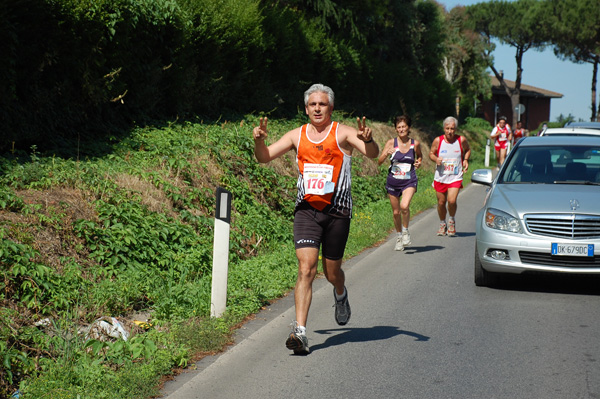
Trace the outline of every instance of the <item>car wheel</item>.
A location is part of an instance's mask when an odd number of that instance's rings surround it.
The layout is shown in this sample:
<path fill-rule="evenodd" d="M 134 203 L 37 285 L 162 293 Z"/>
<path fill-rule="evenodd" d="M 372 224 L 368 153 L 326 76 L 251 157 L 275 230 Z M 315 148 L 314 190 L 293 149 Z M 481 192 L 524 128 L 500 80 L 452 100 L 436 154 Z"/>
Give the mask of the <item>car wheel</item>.
<path fill-rule="evenodd" d="M 496 275 L 485 270 L 482 266 L 476 246 L 475 245 L 474 264 L 474 281 L 476 286 L 486 286 L 490 287 L 494 285 L 497 279 Z"/>

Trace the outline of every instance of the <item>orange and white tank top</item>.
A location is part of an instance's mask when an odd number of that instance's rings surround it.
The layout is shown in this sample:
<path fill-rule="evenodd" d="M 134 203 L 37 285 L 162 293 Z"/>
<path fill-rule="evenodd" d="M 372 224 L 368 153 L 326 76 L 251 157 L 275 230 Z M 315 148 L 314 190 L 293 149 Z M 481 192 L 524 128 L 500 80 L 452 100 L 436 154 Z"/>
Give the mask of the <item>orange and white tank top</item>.
<path fill-rule="evenodd" d="M 332 215 L 342 217 L 351 217 L 352 204 L 351 193 L 351 156 L 343 152 L 339 145 L 337 137 L 338 123 L 333 121 L 325 137 L 318 142 L 312 141 L 307 134 L 308 124 L 302 126 L 299 135 L 297 154 L 296 158 L 299 172 L 297 184 L 298 192 L 296 202 L 296 207 L 305 202 L 314 208 Z"/>
<path fill-rule="evenodd" d="M 461 136 L 457 136 L 454 143 L 449 143 L 444 139 L 444 135 L 439 137 L 439 144 L 437 156 L 442 158 L 442 164 L 437 166 L 434 175 L 434 180 L 441 183 L 448 184 L 453 183 L 458 181 L 462 181 L 463 176 L 462 159 L 462 149 Z"/>

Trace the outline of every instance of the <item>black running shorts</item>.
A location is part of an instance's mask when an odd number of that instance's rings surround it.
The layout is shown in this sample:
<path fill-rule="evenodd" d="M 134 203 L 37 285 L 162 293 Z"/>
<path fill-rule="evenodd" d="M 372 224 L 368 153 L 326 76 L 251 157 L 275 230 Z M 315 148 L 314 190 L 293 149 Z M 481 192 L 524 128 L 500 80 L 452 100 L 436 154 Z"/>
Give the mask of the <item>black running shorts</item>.
<path fill-rule="evenodd" d="M 323 257 L 332 260 L 338 260 L 343 258 L 346 244 L 349 234 L 351 218 L 341 218 L 332 216 L 306 205 L 300 207 L 295 211 L 294 226 L 294 240 L 296 249 L 308 247 L 321 248 Z"/>

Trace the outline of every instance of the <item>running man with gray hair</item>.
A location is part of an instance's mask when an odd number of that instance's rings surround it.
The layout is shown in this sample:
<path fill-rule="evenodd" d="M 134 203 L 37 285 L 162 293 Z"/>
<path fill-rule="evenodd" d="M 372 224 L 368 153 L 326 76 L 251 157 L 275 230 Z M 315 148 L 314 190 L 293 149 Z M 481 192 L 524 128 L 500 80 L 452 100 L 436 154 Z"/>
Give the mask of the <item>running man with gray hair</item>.
<path fill-rule="evenodd" d="M 320 249 L 322 253 L 322 266 L 326 278 L 334 286 L 335 320 L 340 325 L 346 325 L 351 314 L 342 266 L 342 260 L 349 232 L 352 209 L 351 186 L 351 158 L 353 150 L 357 150 L 369 158 L 376 158 L 379 153 L 379 147 L 372 137 L 371 129 L 366 126 L 366 118 L 357 118 L 358 129 L 331 120 L 334 104 L 334 94 L 330 87 L 315 83 L 304 93 L 305 111 L 309 118 L 309 123 L 285 133 L 280 139 L 267 147 L 266 142 L 268 118 L 260 118 L 260 123 L 253 130 L 255 156 L 260 163 L 270 162 L 291 150 L 295 150 L 299 174 L 297 185 L 298 190 L 294 214 L 294 239 L 298 265 L 298 274 L 294 293 L 296 317 L 292 330 L 286 341 L 286 347 L 296 354 L 305 355 L 309 353 L 306 325 L 312 297 L 312 283 L 316 276 Z"/>
<path fill-rule="evenodd" d="M 436 168 L 432 185 L 436 191 L 437 199 L 437 209 L 440 220 L 440 225 L 437 234 L 439 236 L 447 235 L 452 236 L 456 236 L 455 217 L 457 209 L 457 200 L 459 192 L 462 187 L 463 173 L 467 171 L 471 150 L 466 138 L 456 134 L 456 130 L 458 126 L 458 122 L 456 118 L 450 116 L 443 121 L 444 135 L 435 138 L 432 143 L 429 155 L 430 159 L 436 164 Z M 446 216 L 448 212 L 450 218 L 446 224 Z"/>

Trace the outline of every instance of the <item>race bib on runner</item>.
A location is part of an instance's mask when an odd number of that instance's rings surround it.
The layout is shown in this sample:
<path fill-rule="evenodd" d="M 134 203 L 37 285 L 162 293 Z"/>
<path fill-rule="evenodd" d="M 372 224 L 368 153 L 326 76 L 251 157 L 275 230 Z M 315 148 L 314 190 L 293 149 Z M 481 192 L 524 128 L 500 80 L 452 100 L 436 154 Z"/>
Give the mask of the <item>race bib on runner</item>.
<path fill-rule="evenodd" d="M 459 161 L 458 159 L 451 159 L 447 160 L 442 160 L 442 164 L 444 168 L 443 173 L 443 175 L 458 175 L 458 171 Z"/>
<path fill-rule="evenodd" d="M 410 179 L 410 176 L 411 164 L 394 162 L 391 169 L 392 175 L 395 179 L 399 179 L 404 180 Z"/>
<path fill-rule="evenodd" d="M 304 178 L 304 186 L 305 194 L 322 195 L 334 192 L 335 183 L 333 183 L 333 166 L 324 164 L 313 164 L 305 163 L 303 176 Z"/>

